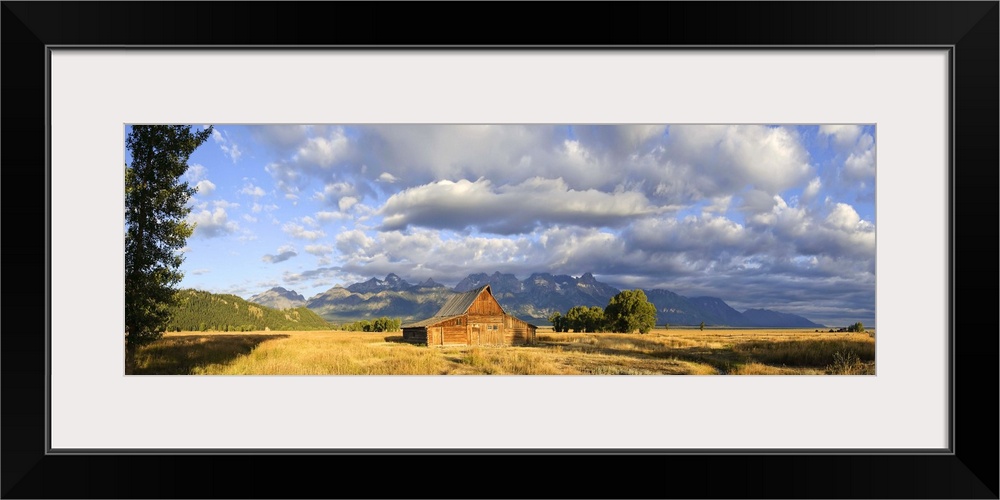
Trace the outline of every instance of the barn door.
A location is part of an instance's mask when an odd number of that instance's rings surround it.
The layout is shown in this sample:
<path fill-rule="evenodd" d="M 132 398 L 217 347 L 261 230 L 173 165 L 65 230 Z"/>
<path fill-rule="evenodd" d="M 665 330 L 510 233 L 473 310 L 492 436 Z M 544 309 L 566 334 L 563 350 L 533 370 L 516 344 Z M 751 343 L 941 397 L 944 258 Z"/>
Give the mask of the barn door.
<path fill-rule="evenodd" d="M 469 341 L 470 345 L 475 345 L 494 346 L 503 344 L 503 339 L 502 330 L 499 324 L 472 324 L 470 331 L 470 337 Z"/>
<path fill-rule="evenodd" d="M 474 324 L 471 329 L 470 345 L 482 345 L 484 337 L 485 325 L 479 324 Z"/>
<path fill-rule="evenodd" d="M 490 324 L 488 325 L 484 325 L 485 329 L 484 343 L 488 345 L 503 345 L 503 340 L 499 324 Z"/>

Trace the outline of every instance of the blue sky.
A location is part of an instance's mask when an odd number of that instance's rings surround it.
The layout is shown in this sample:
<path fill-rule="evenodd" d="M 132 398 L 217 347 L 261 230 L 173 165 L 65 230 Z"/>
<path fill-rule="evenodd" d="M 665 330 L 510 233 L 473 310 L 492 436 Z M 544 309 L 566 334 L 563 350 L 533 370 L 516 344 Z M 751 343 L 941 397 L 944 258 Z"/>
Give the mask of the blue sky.
<path fill-rule="evenodd" d="M 214 135 L 192 155 L 184 180 L 197 187 L 189 220 L 197 226 L 185 249 L 182 286 L 247 297 L 278 285 L 310 297 L 333 287 L 394 273 L 411 282 L 433 279 L 451 286 L 470 273 L 501 271 L 523 279 L 535 271 L 579 276 L 587 272 L 618 288 L 664 288 L 688 296 L 715 295 L 739 310 L 761 307 L 802 315 L 823 324 L 847 324 L 858 320 L 875 325 L 875 127 L 868 125 L 779 126 L 737 125 L 573 125 L 215 125 Z"/>

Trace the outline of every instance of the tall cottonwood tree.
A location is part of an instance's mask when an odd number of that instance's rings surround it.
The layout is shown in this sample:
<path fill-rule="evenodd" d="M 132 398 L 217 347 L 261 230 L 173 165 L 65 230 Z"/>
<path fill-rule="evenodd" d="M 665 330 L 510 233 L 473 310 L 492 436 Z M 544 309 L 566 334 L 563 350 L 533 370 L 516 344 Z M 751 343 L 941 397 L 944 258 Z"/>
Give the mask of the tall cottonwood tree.
<path fill-rule="evenodd" d="M 132 162 L 125 169 L 125 370 L 128 375 L 134 370 L 136 348 L 161 337 L 170 318 L 170 306 L 174 303 L 177 285 L 184 275 L 179 269 L 184 258 L 179 252 L 195 228 L 185 220 L 191 209 L 187 204 L 195 189 L 179 179 L 187 171 L 189 157 L 212 133 L 213 127 L 193 133 L 192 127 L 183 125 L 135 125 L 127 136 L 126 143 Z"/>
<path fill-rule="evenodd" d="M 646 334 L 655 327 L 657 308 L 649 302 L 642 289 L 624 290 L 612 297 L 604 311 L 607 324 L 613 332 L 622 333 L 631 333 L 638 329 L 641 334 Z"/>

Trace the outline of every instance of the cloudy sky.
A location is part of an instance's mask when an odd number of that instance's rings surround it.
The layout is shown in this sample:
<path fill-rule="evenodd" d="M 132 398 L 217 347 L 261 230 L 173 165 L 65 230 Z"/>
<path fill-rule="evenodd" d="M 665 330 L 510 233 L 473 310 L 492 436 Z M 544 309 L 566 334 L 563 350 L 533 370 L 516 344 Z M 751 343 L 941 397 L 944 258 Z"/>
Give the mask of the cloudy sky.
<path fill-rule="evenodd" d="M 503 125 L 215 125 L 214 135 L 193 154 L 185 180 L 196 187 L 190 220 L 198 225 L 185 250 L 183 286 L 248 297 L 276 285 L 295 290 L 308 298 L 333 286 L 394 273 L 413 283 L 430 278 L 452 286 L 471 272 L 512 273 L 522 280 L 535 271 L 579 276 L 586 272 L 618 288 L 664 288 L 688 296 L 718 296 L 739 310 L 763 307 L 802 315 L 823 324 L 875 323 L 875 128 L 869 125 L 780 126 L 752 125 L 631 125 L 627 126 Z"/>

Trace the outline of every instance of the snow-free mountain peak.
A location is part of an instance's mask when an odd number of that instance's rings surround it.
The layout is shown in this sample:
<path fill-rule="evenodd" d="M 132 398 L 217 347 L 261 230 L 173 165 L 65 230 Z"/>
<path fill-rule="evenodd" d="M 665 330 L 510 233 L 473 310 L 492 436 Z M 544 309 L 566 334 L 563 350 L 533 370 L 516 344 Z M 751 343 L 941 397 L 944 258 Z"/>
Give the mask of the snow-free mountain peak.
<path fill-rule="evenodd" d="M 280 286 L 276 286 L 259 294 L 252 296 L 248 301 L 261 305 L 277 309 L 285 309 L 303 306 L 306 304 L 305 298 L 301 295 L 292 290 L 288 290 Z"/>

